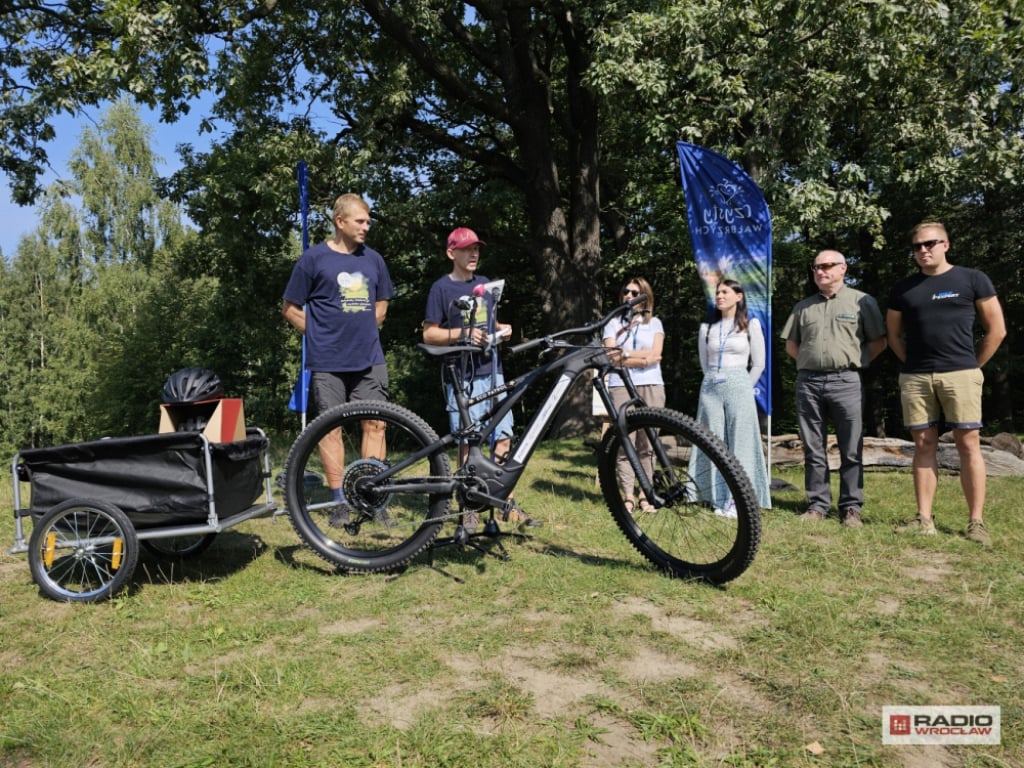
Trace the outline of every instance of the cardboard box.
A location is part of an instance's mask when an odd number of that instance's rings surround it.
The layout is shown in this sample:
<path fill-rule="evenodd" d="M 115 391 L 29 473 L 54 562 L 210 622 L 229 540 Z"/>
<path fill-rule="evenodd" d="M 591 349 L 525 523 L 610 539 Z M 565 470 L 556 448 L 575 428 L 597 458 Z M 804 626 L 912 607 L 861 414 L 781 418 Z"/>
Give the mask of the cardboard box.
<path fill-rule="evenodd" d="M 245 425 L 243 399 L 231 398 L 222 399 L 188 404 L 162 404 L 159 429 L 160 433 L 183 431 L 187 428 L 189 421 L 206 424 L 202 431 L 209 441 L 217 443 L 245 440 Z"/>

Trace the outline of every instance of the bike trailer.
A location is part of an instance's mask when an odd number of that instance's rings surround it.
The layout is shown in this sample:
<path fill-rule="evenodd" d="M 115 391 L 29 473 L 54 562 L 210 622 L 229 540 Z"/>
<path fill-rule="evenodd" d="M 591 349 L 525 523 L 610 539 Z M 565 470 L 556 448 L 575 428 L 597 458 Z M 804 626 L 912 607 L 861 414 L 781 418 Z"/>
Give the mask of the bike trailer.
<path fill-rule="evenodd" d="M 10 553 L 28 552 L 33 577 L 46 595 L 58 600 L 91 602 L 110 597 L 125 585 L 136 564 L 140 540 L 157 555 L 180 557 L 201 552 L 220 531 L 245 520 L 277 513 L 269 480 L 268 438 L 258 429 L 248 429 L 244 440 L 214 444 L 198 431 L 114 438 L 20 451 L 12 461 L 15 514 L 15 541 Z M 27 504 L 22 504 L 22 483 L 29 483 L 30 495 Z M 23 523 L 26 517 L 32 521 L 31 539 L 27 541 Z"/>
<path fill-rule="evenodd" d="M 72 498 L 87 498 L 105 501 L 124 511 L 137 529 L 205 522 L 213 514 L 218 518 L 231 516 L 249 507 L 264 489 L 264 474 L 260 459 L 270 443 L 262 433 L 255 432 L 239 442 L 211 443 L 197 431 L 130 437 L 123 437 L 21 451 L 15 459 L 18 478 L 31 484 L 30 513 L 37 518 L 59 502 Z"/>

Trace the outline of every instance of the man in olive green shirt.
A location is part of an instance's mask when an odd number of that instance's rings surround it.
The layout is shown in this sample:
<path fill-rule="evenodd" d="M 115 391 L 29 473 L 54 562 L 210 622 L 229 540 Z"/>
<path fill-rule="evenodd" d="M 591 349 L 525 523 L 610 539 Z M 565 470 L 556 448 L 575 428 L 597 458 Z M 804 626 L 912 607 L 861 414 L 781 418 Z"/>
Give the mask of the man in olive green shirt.
<path fill-rule="evenodd" d="M 805 480 L 808 508 L 801 518 L 805 520 L 823 520 L 828 516 L 832 502 L 827 450 L 828 421 L 833 421 L 840 455 L 840 485 L 838 507 L 842 524 L 847 527 L 860 527 L 863 503 L 862 428 L 862 389 L 860 371 L 886 348 L 886 328 L 876 301 L 869 295 L 845 285 L 846 259 L 838 250 L 824 250 L 815 257 L 812 273 L 819 292 L 796 304 L 782 331 L 787 353 L 797 361 L 796 401 L 798 421 L 804 449 Z"/>

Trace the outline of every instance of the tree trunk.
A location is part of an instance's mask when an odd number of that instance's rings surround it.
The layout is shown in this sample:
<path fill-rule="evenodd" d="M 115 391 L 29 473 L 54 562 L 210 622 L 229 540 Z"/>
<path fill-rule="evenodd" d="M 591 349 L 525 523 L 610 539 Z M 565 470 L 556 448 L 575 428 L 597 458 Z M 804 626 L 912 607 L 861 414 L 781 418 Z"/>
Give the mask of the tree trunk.
<path fill-rule="evenodd" d="M 567 115 L 567 179 L 561 183 L 553 147 L 551 116 L 547 99 L 536 98 L 547 91 L 527 88 L 520 93 L 522 119 L 514 120 L 513 127 L 521 154 L 526 186 L 524 190 L 531 231 L 533 261 L 537 274 L 546 328 L 553 332 L 582 325 L 597 317 L 601 306 L 600 283 L 595 278 L 601 265 L 600 230 L 598 117 L 596 100 L 581 79 L 588 62 L 577 42 L 571 18 L 566 16 L 559 21 L 569 60 L 566 84 L 569 108 Z M 558 436 L 575 436 L 586 433 L 592 425 L 589 388 L 574 386 L 551 431 Z"/>
<path fill-rule="evenodd" d="M 910 469 L 913 461 L 914 442 L 893 438 L 879 438 L 865 437 L 862 460 L 864 466 Z M 1004 450 L 999 443 L 984 438 L 982 448 L 987 476 L 1024 476 L 1024 462 L 1011 450 Z M 803 464 L 803 447 L 798 435 L 781 435 L 773 437 L 771 452 L 773 466 L 798 466 Z M 958 452 L 951 437 L 940 439 L 936 456 L 939 469 L 959 472 L 960 465 Z M 827 442 L 827 456 L 830 469 L 836 471 L 841 463 L 835 436 L 829 434 Z M 1014 447 L 1018 451 L 1020 447 L 1018 441 Z M 1012 436 L 1007 436 L 1012 444 Z"/>

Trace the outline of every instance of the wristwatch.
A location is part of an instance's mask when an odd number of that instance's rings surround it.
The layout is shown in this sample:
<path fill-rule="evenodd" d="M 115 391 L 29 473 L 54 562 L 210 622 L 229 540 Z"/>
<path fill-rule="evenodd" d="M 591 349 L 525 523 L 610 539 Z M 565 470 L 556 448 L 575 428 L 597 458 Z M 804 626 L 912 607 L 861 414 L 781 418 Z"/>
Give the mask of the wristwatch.
<path fill-rule="evenodd" d="M 629 353 L 628 351 L 624 351 L 623 354 L 623 358 L 624 360 L 628 360 L 629 358 Z"/>

